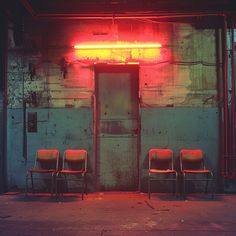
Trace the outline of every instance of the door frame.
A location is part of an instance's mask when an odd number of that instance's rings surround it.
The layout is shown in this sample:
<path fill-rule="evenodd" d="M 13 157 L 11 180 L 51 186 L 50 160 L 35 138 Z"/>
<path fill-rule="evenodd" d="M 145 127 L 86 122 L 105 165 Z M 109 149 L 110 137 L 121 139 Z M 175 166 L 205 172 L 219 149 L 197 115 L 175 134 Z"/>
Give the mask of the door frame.
<path fill-rule="evenodd" d="M 137 121 L 138 125 L 137 136 L 137 153 L 136 157 L 137 165 L 137 183 L 136 181 L 137 190 L 140 191 L 140 185 L 141 187 L 140 178 L 140 164 L 141 142 L 141 126 L 140 109 L 139 76 L 139 68 L 140 70 L 139 64 L 110 64 L 102 63 L 100 64 L 95 64 L 94 67 L 94 85 L 95 85 L 93 97 L 93 110 L 94 116 L 93 114 L 94 130 L 94 187 L 95 191 L 99 191 L 99 181 L 98 174 L 99 176 L 98 167 L 98 141 L 97 143 L 98 137 L 98 125 L 97 127 L 98 121 L 97 111 L 98 105 L 97 99 L 98 89 L 98 73 L 103 71 L 105 72 L 110 70 L 108 69 L 114 68 L 115 71 L 119 72 L 120 68 L 121 69 L 125 71 L 125 69 L 129 72 L 133 72 L 136 74 L 137 82 Z"/>

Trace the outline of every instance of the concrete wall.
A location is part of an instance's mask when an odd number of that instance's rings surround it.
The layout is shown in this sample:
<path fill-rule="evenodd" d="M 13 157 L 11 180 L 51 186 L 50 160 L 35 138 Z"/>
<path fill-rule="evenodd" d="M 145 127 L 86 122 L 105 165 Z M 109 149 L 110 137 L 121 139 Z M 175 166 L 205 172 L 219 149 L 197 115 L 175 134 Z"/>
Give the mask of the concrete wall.
<path fill-rule="evenodd" d="M 22 157 L 23 119 L 23 100 L 27 101 L 27 111 L 36 111 L 38 116 L 38 129 L 36 133 L 27 133 L 28 139 L 27 143 L 28 157 L 27 166 L 32 164 L 34 153 L 37 148 L 57 147 L 61 152 L 66 148 L 76 148 L 83 147 L 89 150 L 90 182 L 92 186 L 94 168 L 93 123 L 94 63 L 107 62 L 115 63 L 136 62 L 140 64 L 139 84 L 140 90 L 141 136 L 141 157 L 140 155 L 142 189 L 146 189 L 146 155 L 150 147 L 166 147 L 173 148 L 176 156 L 181 148 L 203 148 L 209 157 L 209 164 L 217 173 L 219 158 L 218 146 L 219 140 L 219 120 L 217 94 L 216 47 L 215 29 L 198 29 L 189 24 L 142 22 L 133 20 L 125 21 L 93 21 L 77 21 L 25 22 L 24 45 L 15 45 L 13 34 L 9 29 L 8 93 L 8 184 L 9 188 L 24 187 L 25 161 Z M 157 42 L 163 45 L 160 49 L 148 51 L 143 49 L 129 50 L 124 51 L 112 50 L 102 52 L 96 51 L 77 52 L 72 46 L 77 43 L 105 41 L 115 41 L 143 42 Z"/>
<path fill-rule="evenodd" d="M 5 165 L 4 154 L 4 132 L 3 115 L 3 100 L 2 91 L 0 94 L 0 131 L 1 129 L 0 134 L 0 174 L 1 172 L 0 177 L 1 178 L 0 185 L 0 193 L 4 191 L 5 180 L 4 169 Z"/>
<path fill-rule="evenodd" d="M 179 154 L 181 149 L 203 149 L 207 158 L 206 165 L 212 169 L 216 176 L 219 170 L 219 155 L 220 147 L 218 143 L 219 141 L 219 133 L 218 129 L 219 125 L 219 112 L 217 108 L 189 108 L 180 107 L 176 108 L 145 108 L 141 110 L 142 125 L 141 134 L 141 147 L 140 166 L 142 175 L 141 182 L 143 189 L 147 190 L 147 171 L 148 167 L 147 154 L 150 149 L 154 147 L 161 148 L 171 148 L 174 152 L 175 169 L 179 170 Z"/>
<path fill-rule="evenodd" d="M 0 38 L 0 193 L 4 191 L 6 186 L 6 175 L 5 177 L 6 169 L 6 162 L 4 152 L 5 154 L 5 129 L 4 122 L 5 124 L 4 103 L 5 80 L 6 78 L 5 74 L 6 70 L 6 55 L 7 47 L 6 49 L 7 41 L 7 32 L 6 28 L 7 24 L 6 18 L 2 12 L 1 10 L 0 13 L 0 33 L 1 31 Z"/>
<path fill-rule="evenodd" d="M 88 177 L 90 185 L 93 185 L 93 180 L 92 176 L 94 167 L 93 156 L 94 156 L 93 141 L 93 115 L 90 109 L 84 108 L 79 109 L 43 108 L 44 109 L 39 108 L 31 109 L 30 108 L 26 110 L 26 114 L 33 111 L 37 113 L 37 133 L 33 133 L 27 132 L 27 161 L 23 155 L 23 114 L 22 109 L 9 109 L 8 112 L 8 145 L 8 181 L 12 188 L 23 188 L 25 181 L 25 171 L 34 165 L 35 155 L 35 150 L 42 148 L 46 148 L 59 149 L 62 156 L 64 150 L 69 149 L 83 148 L 88 150 L 88 160 L 89 158 L 88 167 L 89 173 Z"/>

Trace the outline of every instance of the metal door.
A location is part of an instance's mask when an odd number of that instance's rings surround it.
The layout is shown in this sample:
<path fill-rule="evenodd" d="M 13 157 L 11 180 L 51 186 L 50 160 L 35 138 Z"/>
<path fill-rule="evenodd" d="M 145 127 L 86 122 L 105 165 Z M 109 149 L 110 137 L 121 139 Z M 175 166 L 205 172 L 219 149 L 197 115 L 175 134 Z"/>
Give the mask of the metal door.
<path fill-rule="evenodd" d="M 137 190 L 138 186 L 138 160 L 139 126 L 138 93 L 138 65 L 104 65 L 95 67 L 96 87 L 96 112 L 97 158 L 97 172 L 98 190 Z"/>

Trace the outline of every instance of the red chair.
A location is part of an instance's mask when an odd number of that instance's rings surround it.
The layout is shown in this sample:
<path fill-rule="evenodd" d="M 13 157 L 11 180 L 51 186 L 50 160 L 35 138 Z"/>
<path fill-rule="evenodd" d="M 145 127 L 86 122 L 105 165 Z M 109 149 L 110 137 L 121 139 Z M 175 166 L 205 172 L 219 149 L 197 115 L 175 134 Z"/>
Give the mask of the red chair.
<path fill-rule="evenodd" d="M 33 168 L 28 170 L 26 174 L 26 195 L 28 192 L 28 182 L 29 176 L 31 180 L 32 192 L 33 193 L 35 192 L 34 183 L 34 179 L 41 179 L 45 181 L 48 180 L 50 181 L 51 189 L 51 194 L 53 193 L 54 183 L 54 179 L 55 175 L 58 170 L 59 158 L 59 151 L 56 149 L 41 149 L 36 151 L 35 160 L 35 162 Z"/>
<path fill-rule="evenodd" d="M 68 192 L 68 181 L 80 182 L 82 184 L 81 189 L 82 187 L 82 199 L 84 199 L 84 193 L 88 194 L 87 193 L 86 172 L 87 174 L 87 151 L 83 149 L 80 149 L 76 150 L 65 150 L 63 157 L 63 163 L 62 170 L 58 171 L 56 175 L 56 193 L 58 193 L 58 183 L 63 181 L 66 182 L 67 190 Z"/>
<path fill-rule="evenodd" d="M 209 180 L 213 182 L 213 175 L 212 171 L 206 168 L 205 163 L 205 156 L 203 150 L 199 149 L 184 149 L 180 151 L 180 167 L 182 175 L 183 185 L 183 195 L 185 195 L 186 187 L 185 185 L 186 181 L 202 181 L 206 182 L 205 189 L 205 193 L 207 193 Z M 212 192 L 212 197 L 213 195 L 213 190 Z"/>
<path fill-rule="evenodd" d="M 151 194 L 151 182 L 156 181 L 172 181 L 173 183 L 173 189 L 175 186 L 175 194 L 177 193 L 178 175 L 177 171 L 174 168 L 173 151 L 169 149 L 151 149 L 148 155 L 149 159 L 149 163 L 148 188 L 148 195 L 150 200 Z"/>

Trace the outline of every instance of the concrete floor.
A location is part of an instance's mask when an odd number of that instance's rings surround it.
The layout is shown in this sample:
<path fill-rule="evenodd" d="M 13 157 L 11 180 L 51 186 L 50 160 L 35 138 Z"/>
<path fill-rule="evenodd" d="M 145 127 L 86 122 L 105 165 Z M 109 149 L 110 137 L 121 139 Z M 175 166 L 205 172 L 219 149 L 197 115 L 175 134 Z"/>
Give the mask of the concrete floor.
<path fill-rule="evenodd" d="M 166 194 L 153 194 L 151 200 L 148 199 L 146 194 L 131 192 L 107 192 L 103 193 L 91 193 L 86 196 L 83 202 L 80 195 L 68 194 L 62 198 L 58 199 L 47 194 L 43 194 L 29 195 L 26 199 L 23 193 L 7 193 L 0 196 L 0 236 L 43 235 L 80 235 L 78 236 L 91 235 L 115 236 L 122 235 L 136 236 L 145 235 L 182 235 L 196 235 L 200 236 L 204 235 L 236 235 L 236 195 L 216 195 L 213 200 L 207 195 L 202 194 L 188 195 L 187 199 L 176 198 Z"/>

